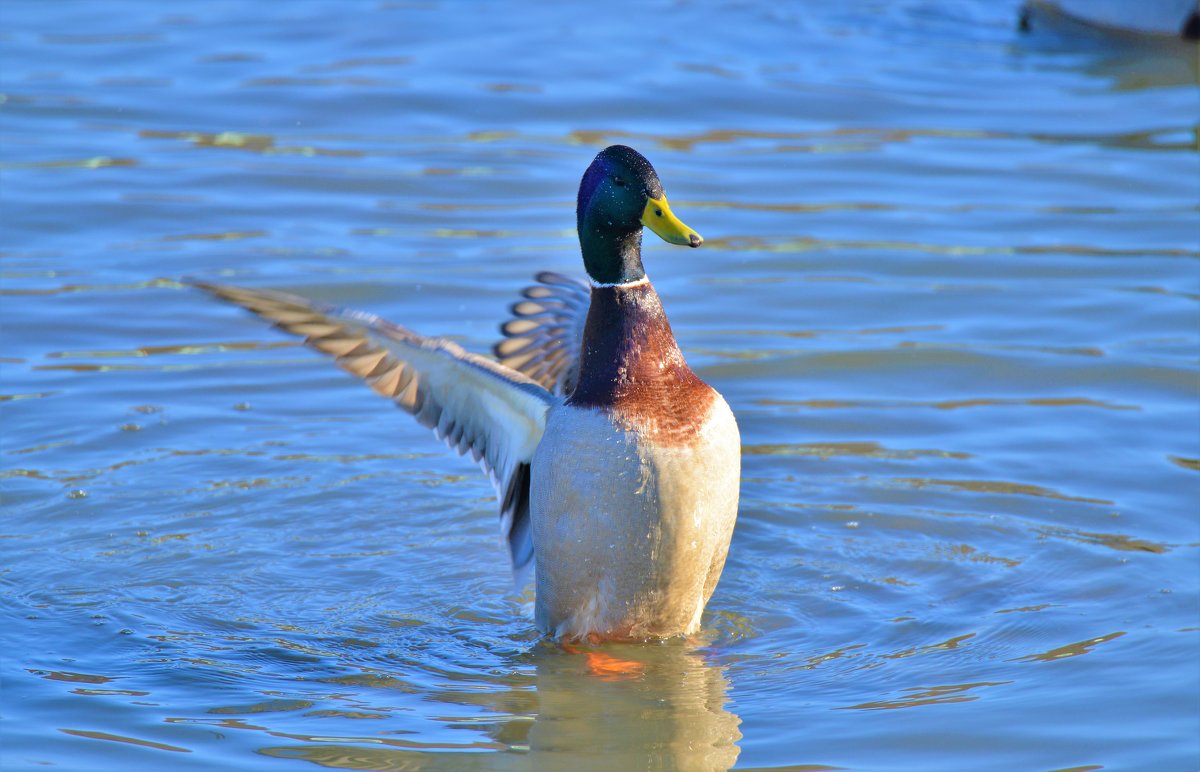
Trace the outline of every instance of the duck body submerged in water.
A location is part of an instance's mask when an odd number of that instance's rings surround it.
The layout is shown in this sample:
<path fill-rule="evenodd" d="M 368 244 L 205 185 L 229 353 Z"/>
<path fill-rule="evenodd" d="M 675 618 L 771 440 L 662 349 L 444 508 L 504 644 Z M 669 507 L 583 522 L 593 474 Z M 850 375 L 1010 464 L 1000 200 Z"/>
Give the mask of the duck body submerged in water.
<path fill-rule="evenodd" d="M 1069 32 L 1073 25 L 1082 25 L 1095 32 L 1106 33 L 1176 37 L 1194 41 L 1200 39 L 1200 2 L 1194 0 L 1071 0 L 1027 0 L 1022 4 L 1019 14 L 1019 26 L 1025 30 L 1043 27 Z"/>
<path fill-rule="evenodd" d="M 599 153 L 582 177 L 577 204 L 577 226 L 588 284 L 553 273 L 538 274 L 539 285 L 527 288 L 495 349 L 499 362 L 467 352 L 448 340 L 424 337 L 366 313 L 323 307 L 293 295 L 194 281 L 190 283 L 255 312 L 319 350 L 411 414 L 461 453 L 470 452 L 491 475 L 500 499 L 501 524 L 518 578 L 534 568 L 536 592 L 535 617 L 540 630 L 562 640 L 643 640 L 695 633 L 722 571 L 736 518 L 740 475 L 740 437 L 734 416 L 721 396 L 691 371 L 678 347 L 659 298 L 641 263 L 643 225 L 670 243 L 698 247 L 703 240 L 673 215 L 656 172 L 647 160 L 631 148 L 615 144 Z"/>

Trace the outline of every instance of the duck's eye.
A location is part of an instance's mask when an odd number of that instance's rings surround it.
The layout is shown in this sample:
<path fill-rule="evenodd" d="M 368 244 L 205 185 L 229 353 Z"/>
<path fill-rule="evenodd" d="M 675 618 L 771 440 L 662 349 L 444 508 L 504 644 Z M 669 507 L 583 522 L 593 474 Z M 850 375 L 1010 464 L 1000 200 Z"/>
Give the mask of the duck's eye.
<path fill-rule="evenodd" d="M 620 187 L 625 187 L 625 182 L 622 178 L 618 177 L 613 177 L 613 183 Z"/>

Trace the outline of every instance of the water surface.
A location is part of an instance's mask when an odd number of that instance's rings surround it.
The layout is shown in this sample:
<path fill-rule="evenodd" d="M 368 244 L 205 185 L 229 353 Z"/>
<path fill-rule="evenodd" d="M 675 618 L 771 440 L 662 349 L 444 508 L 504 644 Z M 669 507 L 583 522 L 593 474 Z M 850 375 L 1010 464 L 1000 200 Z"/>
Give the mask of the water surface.
<path fill-rule="evenodd" d="M 0 272 L 3 517 L 3 764 L 5 768 L 582 769 L 1185 770 L 1200 764 L 1200 679 L 1196 502 L 1200 493 L 1200 113 L 1195 46 L 1018 34 L 1015 3 L 907 2 L 850 4 L 610 3 L 599 17 L 571 4 L 321 3 L 8 3 L 0 20 Z M 513 593 L 487 479 L 370 391 L 258 321 L 175 283 L 184 274 L 287 291 L 368 310 L 485 352 L 516 293 L 538 269 L 580 272 L 573 217 L 574 188 L 592 155 L 612 141 L 635 145 L 655 162 L 678 214 L 708 239 L 696 252 L 647 240 L 646 261 L 688 359 L 737 412 L 744 440 L 742 508 L 727 568 L 696 641 L 615 649 L 644 666 L 639 678 L 602 678 L 536 635 L 530 593 Z"/>

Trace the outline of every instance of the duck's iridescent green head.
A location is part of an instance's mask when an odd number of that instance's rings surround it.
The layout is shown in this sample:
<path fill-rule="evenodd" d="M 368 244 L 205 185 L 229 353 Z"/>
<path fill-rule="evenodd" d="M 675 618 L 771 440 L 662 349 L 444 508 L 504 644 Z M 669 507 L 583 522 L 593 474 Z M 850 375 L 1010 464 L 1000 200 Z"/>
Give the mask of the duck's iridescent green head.
<path fill-rule="evenodd" d="M 577 223 L 585 267 L 592 280 L 603 285 L 635 281 L 645 276 L 640 257 L 642 226 L 647 227 L 669 243 L 697 247 L 703 242 L 701 237 L 677 218 L 671 211 L 657 174 L 647 159 L 630 147 L 614 144 L 598 154 L 583 176 L 577 200 Z"/>

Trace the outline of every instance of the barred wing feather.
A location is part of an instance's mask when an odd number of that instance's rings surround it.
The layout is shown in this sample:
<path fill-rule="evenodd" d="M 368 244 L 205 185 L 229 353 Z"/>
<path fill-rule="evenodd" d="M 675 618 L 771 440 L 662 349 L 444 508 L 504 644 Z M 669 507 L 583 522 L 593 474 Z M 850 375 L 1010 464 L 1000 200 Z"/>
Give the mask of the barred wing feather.
<path fill-rule="evenodd" d="M 523 299 L 512 306 L 513 318 L 500 326 L 505 338 L 495 345 L 494 352 L 502 365 L 522 373 L 556 394 L 567 396 L 574 390 L 578 377 L 578 367 L 584 327 L 590 303 L 590 286 L 584 282 L 553 272 L 541 272 L 534 278 L 540 283 L 522 290 Z"/>
<path fill-rule="evenodd" d="M 520 372 L 466 351 L 449 340 L 425 337 L 370 314 L 323 306 L 291 294 L 191 281 L 193 285 L 254 312 L 287 332 L 303 336 L 307 345 L 332 356 L 340 367 L 365 380 L 374 391 L 390 399 L 461 454 L 470 453 L 492 477 L 501 506 L 501 527 L 509 546 L 514 570 L 520 574 L 531 561 L 533 549 L 529 520 L 529 464 L 544 431 L 547 410 L 562 400 Z"/>

